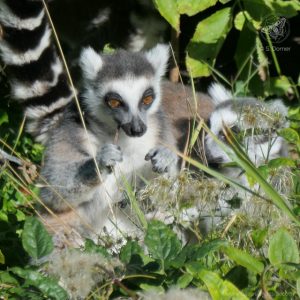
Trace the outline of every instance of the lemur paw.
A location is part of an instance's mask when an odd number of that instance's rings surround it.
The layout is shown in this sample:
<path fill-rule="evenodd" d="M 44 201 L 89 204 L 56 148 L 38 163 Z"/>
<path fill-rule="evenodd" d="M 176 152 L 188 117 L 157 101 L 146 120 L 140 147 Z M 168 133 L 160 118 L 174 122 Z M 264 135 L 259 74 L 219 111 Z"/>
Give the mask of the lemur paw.
<path fill-rule="evenodd" d="M 101 167 L 107 168 L 110 171 L 115 166 L 117 162 L 121 162 L 123 159 L 123 155 L 120 147 L 114 144 L 105 144 L 100 150 L 97 156 L 98 161 Z"/>
<path fill-rule="evenodd" d="M 177 156 L 174 152 L 167 148 L 160 146 L 162 147 L 158 147 L 151 149 L 145 157 L 145 160 L 151 160 L 151 162 L 153 166 L 152 170 L 158 173 L 163 173 L 170 172 L 173 167 L 176 167 L 177 161 Z"/>

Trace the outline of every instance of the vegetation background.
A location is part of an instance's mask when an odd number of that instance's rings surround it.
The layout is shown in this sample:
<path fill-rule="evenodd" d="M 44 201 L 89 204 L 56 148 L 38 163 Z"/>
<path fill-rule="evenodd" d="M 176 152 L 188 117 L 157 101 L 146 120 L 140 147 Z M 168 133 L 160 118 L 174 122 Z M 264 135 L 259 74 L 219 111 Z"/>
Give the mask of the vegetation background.
<path fill-rule="evenodd" d="M 126 47 L 132 28 L 129 14 L 133 11 L 142 18 L 151 13 L 162 28 L 157 39 L 171 42 L 184 82 L 194 83 L 197 89 L 204 89 L 212 79 L 220 81 L 232 90 L 235 95 L 253 95 L 265 101 L 271 98 L 281 97 L 289 107 L 290 127 L 279 133 L 290 143 L 291 157 L 254 170 L 247 159 L 238 160 L 242 154 L 235 148 L 237 160 L 253 179 L 264 187 L 267 195 L 279 208 L 266 215 L 266 222 L 261 222 L 253 216 L 238 217 L 225 222 L 223 227 L 205 237 L 201 236 L 195 245 L 183 245 L 174 232 L 166 225 L 157 221 L 148 223 L 145 230 L 144 248 L 130 239 L 120 251 L 111 251 L 88 240 L 82 250 L 69 250 L 60 256 L 53 254 L 51 261 L 45 264 L 42 259 L 54 251 L 51 238 L 37 219 L 34 205 L 38 200 L 38 187 L 34 184 L 42 159 L 43 147 L 32 140 L 24 131 L 24 121 L 21 108 L 10 99 L 8 79 L 5 73 L 5 66 L 1 64 L 0 85 L 0 148 L 20 159 L 23 166 L 1 159 L 0 167 L 0 299 L 67 299 L 71 294 L 74 299 L 111 299 L 119 297 L 138 299 L 140 291 L 162 293 L 171 287 L 184 288 L 192 287 L 208 292 L 212 299 L 300 299 L 299 229 L 300 203 L 299 154 L 300 150 L 299 61 L 300 46 L 299 19 L 300 3 L 296 0 L 161 0 L 145 1 L 139 0 L 106 2 L 102 1 L 50 1 L 50 11 L 67 55 L 70 61 L 78 54 L 78 48 L 90 43 L 100 50 L 109 43 L 111 47 Z M 290 204 L 288 209 L 282 205 L 286 200 L 274 190 L 269 190 L 264 175 L 286 166 L 290 168 L 293 175 L 293 186 L 287 198 Z M 89 35 L 81 31 L 95 7 L 110 8 L 112 12 L 111 19 Z M 176 80 L 177 71 L 175 66 L 170 72 L 171 79 Z M 72 43 L 68 28 L 76 35 Z"/>

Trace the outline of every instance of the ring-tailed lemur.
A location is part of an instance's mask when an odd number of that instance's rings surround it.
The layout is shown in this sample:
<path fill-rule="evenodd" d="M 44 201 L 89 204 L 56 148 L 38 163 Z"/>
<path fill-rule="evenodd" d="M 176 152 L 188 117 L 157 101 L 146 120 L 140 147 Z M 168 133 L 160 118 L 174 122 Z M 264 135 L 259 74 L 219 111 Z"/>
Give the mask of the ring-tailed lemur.
<path fill-rule="evenodd" d="M 177 167 L 177 156 L 162 144 L 174 147 L 175 143 L 169 123 L 162 110 L 160 90 L 161 77 L 164 73 L 169 56 L 167 46 L 159 45 L 146 53 L 131 53 L 121 50 L 109 55 L 100 55 L 90 48 L 83 49 L 79 62 L 83 72 L 84 88 L 81 93 L 80 100 L 87 131 L 84 130 L 74 101 L 74 97 L 51 39 L 51 33 L 42 1 L 24 0 L 0 0 L 0 19 L 2 34 L 0 45 L 1 55 L 11 77 L 12 95 L 24 106 L 28 122 L 28 130 L 39 141 L 46 145 L 44 164 L 41 171 L 41 197 L 44 203 L 56 212 L 69 211 L 71 206 L 96 232 L 100 231 L 109 211 L 109 203 L 121 201 L 122 185 L 124 180 L 131 180 L 141 175 L 147 178 L 154 172 L 175 174 Z M 80 218 L 65 221 L 75 226 L 81 223 Z M 102 176 L 98 176 L 95 160 Z M 117 142 L 114 136 L 119 132 Z"/>
<path fill-rule="evenodd" d="M 243 148 L 248 155 L 251 161 L 257 166 L 265 163 L 274 158 L 287 155 L 287 145 L 284 139 L 277 134 L 278 130 L 288 126 L 287 115 L 287 108 L 280 99 L 267 102 L 260 101 L 255 98 L 235 97 L 220 84 L 212 84 L 209 89 L 209 93 L 214 102 L 215 107 L 209 119 L 211 132 L 226 144 L 226 140 L 223 131 L 224 126 L 229 127 L 238 138 Z M 240 177 L 240 181 L 245 181 L 245 178 L 237 168 L 226 167 L 226 163 L 233 162 L 209 133 L 207 134 L 205 143 L 207 159 L 209 163 L 221 166 L 220 171 L 225 174 L 237 179 Z"/>
<path fill-rule="evenodd" d="M 248 213 L 259 210 L 257 203 L 250 194 L 231 186 L 222 185 L 218 180 L 201 176 L 192 176 L 188 172 L 179 180 L 177 185 L 171 182 L 159 185 L 159 178 L 145 188 L 141 198 L 150 195 L 152 201 L 145 202 L 149 205 L 152 215 L 160 218 L 165 222 L 172 223 L 176 226 L 180 224 L 179 228 L 190 227 L 194 229 L 199 226 L 201 233 L 207 233 L 227 216 L 232 213 L 239 211 Z M 278 135 L 276 131 L 288 126 L 287 115 L 287 108 L 280 99 L 269 102 L 262 102 L 255 98 L 235 97 L 220 84 L 214 83 L 209 87 L 209 93 L 215 105 L 208 120 L 211 132 L 226 145 L 226 139 L 223 132 L 225 126 L 230 128 L 253 163 L 257 166 L 265 164 L 272 159 L 287 155 L 287 145 L 283 138 Z M 241 184 L 260 193 L 258 185 L 252 186 L 248 183 L 246 175 L 240 167 L 231 165 L 232 160 L 208 132 L 205 139 L 205 150 L 208 163 L 211 167 L 216 166 L 219 172 L 237 181 Z M 272 175 L 268 180 L 279 192 L 287 197 L 288 187 L 282 189 L 279 176 Z M 178 233 L 185 240 L 191 238 L 189 231 L 179 229 Z M 173 185 L 173 189 L 169 189 L 169 185 Z"/>

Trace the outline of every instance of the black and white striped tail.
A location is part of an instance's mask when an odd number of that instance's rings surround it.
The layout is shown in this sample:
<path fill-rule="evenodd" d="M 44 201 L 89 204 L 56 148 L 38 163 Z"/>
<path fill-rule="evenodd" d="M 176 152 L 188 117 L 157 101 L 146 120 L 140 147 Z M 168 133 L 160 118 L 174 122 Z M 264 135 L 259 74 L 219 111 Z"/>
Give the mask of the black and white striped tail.
<path fill-rule="evenodd" d="M 6 64 L 8 73 L 11 79 L 11 85 L 12 95 L 18 102 L 24 106 L 28 122 L 27 131 L 36 137 L 37 141 L 44 142 L 47 140 L 47 133 L 56 123 L 61 116 L 64 108 L 72 99 L 72 92 L 69 85 L 60 60 L 58 56 L 51 37 L 51 32 L 44 9 L 42 1 L 36 0 L 0 0 L 0 20 L 2 35 L 0 38 L 0 48 L 2 60 Z"/>

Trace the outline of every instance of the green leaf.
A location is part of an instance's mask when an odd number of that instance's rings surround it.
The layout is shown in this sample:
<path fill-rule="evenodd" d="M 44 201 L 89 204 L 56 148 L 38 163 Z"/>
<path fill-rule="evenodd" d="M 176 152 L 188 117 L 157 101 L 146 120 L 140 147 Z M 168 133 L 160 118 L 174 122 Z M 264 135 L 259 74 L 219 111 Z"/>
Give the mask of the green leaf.
<path fill-rule="evenodd" d="M 135 241 L 128 241 L 126 245 L 122 247 L 121 251 L 120 252 L 120 259 L 123 263 L 127 264 L 130 262 L 132 255 L 137 254 L 143 253 L 141 246 Z"/>
<path fill-rule="evenodd" d="M 263 246 L 268 233 L 268 231 L 265 227 L 264 229 L 259 229 L 252 231 L 251 236 L 253 242 L 257 248 L 261 248 Z"/>
<path fill-rule="evenodd" d="M 219 52 L 227 35 L 231 28 L 232 24 L 231 9 L 229 8 L 225 8 L 218 11 L 207 18 L 203 20 L 199 23 L 193 36 L 188 45 L 187 50 L 186 64 L 193 77 L 210 76 L 212 72 L 212 68 L 215 63 L 217 55 Z"/>
<path fill-rule="evenodd" d="M 287 93 L 293 93 L 292 86 L 289 80 L 286 76 L 281 76 L 277 77 L 274 77 L 270 78 L 270 84 L 269 89 L 271 94 L 275 94 L 279 96 L 285 95 Z"/>
<path fill-rule="evenodd" d="M 203 258 L 212 252 L 219 250 L 222 246 L 226 246 L 227 245 L 227 241 L 216 239 L 200 245 L 191 245 L 187 247 L 187 258 L 191 261 L 197 261 Z"/>
<path fill-rule="evenodd" d="M 264 264 L 249 254 L 248 253 L 236 248 L 228 246 L 223 248 L 223 250 L 227 256 L 238 264 L 245 267 L 246 268 L 255 273 L 262 273 L 264 269 Z"/>
<path fill-rule="evenodd" d="M 300 141 L 300 137 L 297 131 L 291 128 L 285 128 L 281 130 L 280 130 L 278 134 L 289 142 L 292 143 L 296 144 L 297 143 Z"/>
<path fill-rule="evenodd" d="M 271 3 L 274 10 L 275 13 L 276 11 L 276 15 L 284 16 L 290 18 L 295 16 L 299 13 L 296 12 L 300 10 L 300 5 L 299 1 L 291 0 L 278 0 L 274 1 L 269 0 Z"/>
<path fill-rule="evenodd" d="M 236 16 L 234 20 L 234 25 L 237 30 L 241 31 L 246 23 L 249 26 L 254 30 L 258 30 L 260 28 L 261 22 L 254 20 L 247 11 L 240 11 Z"/>
<path fill-rule="evenodd" d="M 110 258 L 111 257 L 107 250 L 107 249 L 100 245 L 96 245 L 91 239 L 86 239 L 85 244 L 85 251 L 89 253 L 96 253 L 100 254 L 104 257 L 106 258 Z"/>
<path fill-rule="evenodd" d="M 161 260 L 163 266 L 172 263 L 172 260 L 176 259 L 177 256 L 181 250 L 182 246 L 181 243 L 174 232 L 163 223 L 159 221 L 155 220 L 149 223 L 144 242 L 153 258 Z"/>
<path fill-rule="evenodd" d="M 299 253 L 296 241 L 293 238 L 285 229 L 281 228 L 281 229 L 277 231 L 274 235 L 271 236 L 269 246 L 268 253 L 269 259 L 272 265 L 277 266 L 280 264 L 287 263 L 299 263 Z"/>
<path fill-rule="evenodd" d="M 181 14 L 188 14 L 186 15 L 192 16 L 216 4 L 218 0 L 200 0 L 202 1 L 196 0 L 180 0 L 177 2 L 178 8 L 178 12 Z"/>
<path fill-rule="evenodd" d="M 65 290 L 61 287 L 59 285 L 56 280 L 55 280 L 51 278 L 42 276 L 39 272 L 31 270 L 28 270 L 22 269 L 18 267 L 15 267 L 10 269 L 12 272 L 24 279 L 25 279 L 25 285 L 29 285 L 37 288 L 46 296 L 52 298 L 50 299 L 55 299 L 59 300 L 68 299 L 68 295 Z"/>
<path fill-rule="evenodd" d="M 167 21 L 178 33 L 179 31 L 179 25 L 180 15 L 177 10 L 177 2 L 174 0 L 153 0 L 155 5 L 157 8 L 159 12 Z"/>
<path fill-rule="evenodd" d="M 194 263 L 187 266 L 187 270 L 195 277 L 203 281 L 207 287 L 211 296 L 213 300 L 229 299 L 234 300 L 244 300 L 248 299 L 243 293 L 230 282 L 226 280 L 222 280 L 219 275 L 211 271 L 202 268 L 202 266 L 198 263 Z"/>
<path fill-rule="evenodd" d="M 0 271 L 0 283 L 13 284 L 11 285 L 17 286 L 19 284 L 17 280 L 7 271 Z"/>
<path fill-rule="evenodd" d="M 188 285 L 192 282 L 193 278 L 192 274 L 186 273 L 184 274 L 178 278 L 176 285 L 180 288 L 183 289 L 187 287 L 188 287 Z"/>
<path fill-rule="evenodd" d="M 51 253 L 54 248 L 51 235 L 49 234 L 41 223 L 36 217 L 30 217 L 26 219 L 22 236 L 22 243 L 24 248 L 29 255 L 33 258 L 38 259 L 42 257 Z"/>
<path fill-rule="evenodd" d="M 243 27 L 246 20 L 245 16 L 245 12 L 242 11 L 238 13 L 235 17 L 234 21 L 234 25 L 237 30 L 241 31 Z"/>
<path fill-rule="evenodd" d="M 6 112 L 2 110 L 0 110 L 0 126 L 5 123 L 8 123 L 9 121 L 7 112 Z"/>
<path fill-rule="evenodd" d="M 300 278 L 298 278 L 296 282 L 296 287 L 298 296 L 300 297 Z"/>
<path fill-rule="evenodd" d="M 1 250 L 0 251 L 0 264 L 5 264 L 5 256 L 3 254 Z"/>
<path fill-rule="evenodd" d="M 271 168 L 277 168 L 285 166 L 290 167 L 295 167 L 296 165 L 295 161 L 293 159 L 285 157 L 281 157 L 279 158 L 273 159 L 268 162 L 268 167 Z"/>
<path fill-rule="evenodd" d="M 144 283 L 143 283 L 139 285 L 140 288 L 145 291 L 149 291 L 157 293 L 157 294 L 162 293 L 164 292 L 164 288 L 162 286 L 152 285 Z"/>
<path fill-rule="evenodd" d="M 243 2 L 245 10 L 249 13 L 254 20 L 259 21 L 263 21 L 266 17 L 266 16 L 274 14 L 273 13 L 273 9 L 270 3 L 269 4 L 270 0 L 259 0 L 252 1 L 247 0 Z"/>

